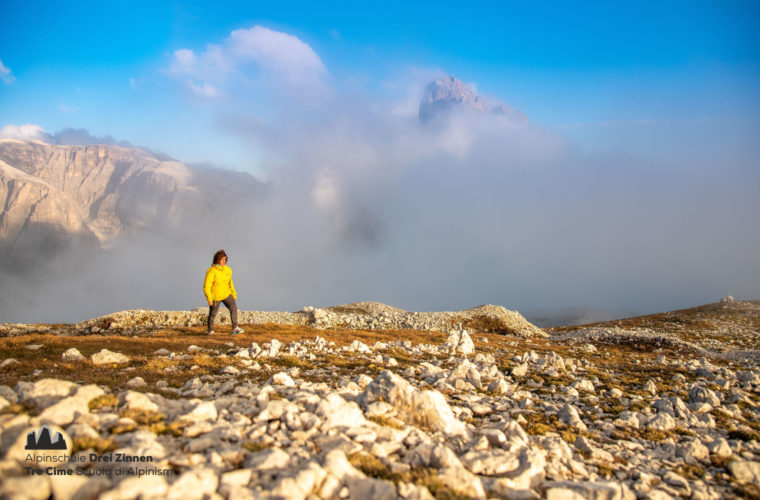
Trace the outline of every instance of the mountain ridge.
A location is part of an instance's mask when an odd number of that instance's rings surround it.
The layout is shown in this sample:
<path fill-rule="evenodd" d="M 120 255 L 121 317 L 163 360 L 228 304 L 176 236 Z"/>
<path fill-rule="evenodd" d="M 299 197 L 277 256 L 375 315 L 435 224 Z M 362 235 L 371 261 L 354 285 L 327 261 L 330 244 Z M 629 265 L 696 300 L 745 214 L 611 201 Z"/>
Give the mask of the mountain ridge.
<path fill-rule="evenodd" d="M 0 139 L 0 203 L 3 207 L 0 217 L 0 251 L 6 261 L 16 264 L 54 255 L 61 249 L 68 246 L 96 249 L 107 249 L 117 238 L 149 229 L 175 228 L 193 221 L 206 220 L 214 215 L 218 193 L 228 191 L 234 194 L 229 199 L 244 199 L 259 192 L 262 184 L 249 174 L 219 170 L 210 175 L 201 168 L 188 166 L 174 159 L 166 159 L 140 148 L 115 145 L 59 145 L 13 139 Z"/>

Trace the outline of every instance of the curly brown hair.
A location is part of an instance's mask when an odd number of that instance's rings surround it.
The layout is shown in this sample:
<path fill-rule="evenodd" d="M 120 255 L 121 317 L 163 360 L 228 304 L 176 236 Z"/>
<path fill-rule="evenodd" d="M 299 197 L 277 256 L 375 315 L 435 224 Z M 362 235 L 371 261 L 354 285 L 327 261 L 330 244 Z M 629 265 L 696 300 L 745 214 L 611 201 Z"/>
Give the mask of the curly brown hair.
<path fill-rule="evenodd" d="M 212 265 L 213 264 L 220 264 L 222 258 L 227 258 L 225 251 L 221 249 L 214 253 Z"/>

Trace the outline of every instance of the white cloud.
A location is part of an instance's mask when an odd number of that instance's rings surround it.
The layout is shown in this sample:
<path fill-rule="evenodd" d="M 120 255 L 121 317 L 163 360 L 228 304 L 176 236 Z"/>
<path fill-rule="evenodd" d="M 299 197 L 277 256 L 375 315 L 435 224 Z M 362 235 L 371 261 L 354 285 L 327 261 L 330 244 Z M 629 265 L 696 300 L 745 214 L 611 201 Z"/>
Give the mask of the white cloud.
<path fill-rule="evenodd" d="M 203 97 L 211 98 L 216 97 L 219 93 L 216 87 L 208 82 L 197 84 L 193 82 L 189 82 L 189 88 L 197 95 Z"/>
<path fill-rule="evenodd" d="M 278 82 L 293 86 L 319 86 L 328 72 L 320 58 L 310 46 L 295 36 L 260 26 L 247 29 L 234 30 L 220 45 L 208 44 L 205 50 L 196 54 L 193 50 L 185 48 L 174 51 L 168 72 L 173 76 L 185 82 L 190 90 L 203 97 L 213 97 L 220 94 L 219 87 L 233 79 L 247 80 L 254 76 L 271 78 Z"/>
<path fill-rule="evenodd" d="M 338 208 L 340 187 L 338 184 L 338 180 L 333 172 L 324 169 L 318 176 L 311 192 L 312 199 L 317 206 L 322 209 L 333 210 Z"/>
<path fill-rule="evenodd" d="M 10 69 L 3 64 L 2 60 L 0 60 L 0 80 L 7 84 L 11 84 L 15 82 L 15 77 Z"/>
<path fill-rule="evenodd" d="M 17 125 L 9 124 L 0 129 L 0 139 L 15 139 L 29 141 L 37 141 L 48 142 L 49 136 L 41 126 L 32 124 Z"/>

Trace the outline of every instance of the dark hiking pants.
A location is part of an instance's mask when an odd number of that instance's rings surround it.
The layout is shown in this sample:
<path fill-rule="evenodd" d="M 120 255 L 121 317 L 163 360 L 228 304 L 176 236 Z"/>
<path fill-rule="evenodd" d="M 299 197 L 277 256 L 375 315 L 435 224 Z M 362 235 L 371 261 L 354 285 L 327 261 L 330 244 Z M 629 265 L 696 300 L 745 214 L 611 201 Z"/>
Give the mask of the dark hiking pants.
<path fill-rule="evenodd" d="M 227 298 L 222 301 L 214 301 L 209 307 L 208 324 L 208 330 L 213 332 L 214 326 L 214 321 L 221 303 L 222 303 L 229 309 L 231 318 L 232 328 L 234 329 L 238 327 L 237 318 L 237 308 L 236 301 L 231 294 Z"/>

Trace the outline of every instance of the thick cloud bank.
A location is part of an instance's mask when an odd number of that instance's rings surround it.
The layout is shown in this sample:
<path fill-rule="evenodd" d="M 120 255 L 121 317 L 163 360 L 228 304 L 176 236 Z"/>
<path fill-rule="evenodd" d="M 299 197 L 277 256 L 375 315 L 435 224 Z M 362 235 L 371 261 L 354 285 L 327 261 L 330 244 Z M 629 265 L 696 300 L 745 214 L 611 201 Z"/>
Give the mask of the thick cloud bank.
<path fill-rule="evenodd" d="M 221 95 L 214 124 L 252 149 L 266 174 L 266 188 L 249 196 L 237 195 L 236 204 L 174 235 L 148 233 L 124 241 L 71 274 L 59 271 L 57 277 L 28 286 L 18 282 L 21 293 L 3 296 L 3 313 L 10 320 L 73 320 L 128 308 L 192 308 L 203 304 L 200 281 L 215 249 L 226 248 L 239 292 L 239 306 L 245 309 L 291 309 L 363 300 L 377 300 L 412 310 L 460 309 L 487 302 L 527 311 L 584 307 L 613 312 L 652 312 L 713 301 L 729 293 L 741 298 L 760 298 L 760 249 L 758 148 L 751 140 L 712 134 L 708 123 L 695 130 L 672 129 L 667 151 L 642 147 L 634 153 L 586 151 L 556 130 L 504 115 L 457 107 L 436 127 L 421 125 L 418 115 L 423 89 L 440 73 L 418 71 L 387 86 L 388 91 L 372 92 L 332 77 L 312 48 L 295 37 L 258 27 L 234 32 L 229 38 L 198 53 L 188 49 L 176 50 L 167 72 L 180 85 L 200 89 L 206 107 Z M 212 67 L 218 78 L 203 79 Z"/>

